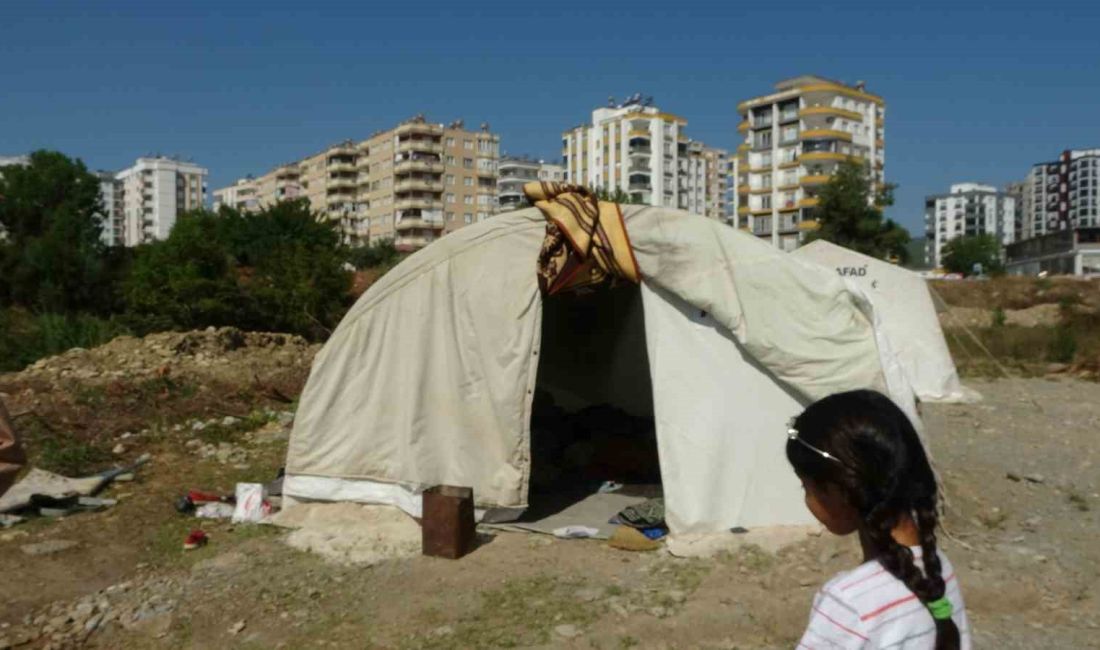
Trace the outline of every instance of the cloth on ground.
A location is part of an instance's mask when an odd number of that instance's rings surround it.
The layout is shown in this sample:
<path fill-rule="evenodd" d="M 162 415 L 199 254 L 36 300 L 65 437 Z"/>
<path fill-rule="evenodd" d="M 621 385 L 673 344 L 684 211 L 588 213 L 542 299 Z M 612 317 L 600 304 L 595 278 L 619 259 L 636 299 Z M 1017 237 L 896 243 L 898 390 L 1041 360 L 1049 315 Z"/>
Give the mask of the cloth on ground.
<path fill-rule="evenodd" d="M 616 515 L 618 521 L 625 525 L 640 529 L 652 528 L 664 525 L 665 513 L 664 498 L 654 498 L 626 507 Z"/>
<path fill-rule="evenodd" d="M 524 186 L 525 195 L 543 214 L 548 223 L 537 267 L 539 286 L 545 296 L 602 283 L 609 279 L 624 279 L 636 284 L 640 281 L 640 275 L 619 204 L 599 201 L 588 188 L 579 185 L 539 182 L 531 182 Z"/>

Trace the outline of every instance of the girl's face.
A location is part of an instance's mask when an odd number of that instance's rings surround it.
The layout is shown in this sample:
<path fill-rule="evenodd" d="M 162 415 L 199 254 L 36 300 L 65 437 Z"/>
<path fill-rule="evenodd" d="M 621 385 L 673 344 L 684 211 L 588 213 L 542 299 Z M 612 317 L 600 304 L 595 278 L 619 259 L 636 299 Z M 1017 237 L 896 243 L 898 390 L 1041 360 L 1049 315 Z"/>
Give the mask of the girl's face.
<path fill-rule="evenodd" d="M 858 512 L 850 503 L 840 487 L 831 483 L 817 483 L 809 479 L 801 478 L 802 483 L 805 494 L 805 503 L 810 511 L 827 530 L 834 534 L 842 536 L 856 531 L 859 527 L 860 519 Z"/>

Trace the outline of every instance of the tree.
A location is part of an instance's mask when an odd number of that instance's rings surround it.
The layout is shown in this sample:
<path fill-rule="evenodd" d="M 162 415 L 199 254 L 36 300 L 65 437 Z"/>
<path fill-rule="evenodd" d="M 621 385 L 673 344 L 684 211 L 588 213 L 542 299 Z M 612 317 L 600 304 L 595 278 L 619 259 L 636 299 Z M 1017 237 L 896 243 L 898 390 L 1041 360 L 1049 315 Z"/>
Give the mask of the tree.
<path fill-rule="evenodd" d="M 99 180 L 89 172 L 80 160 L 73 160 L 58 152 L 36 151 L 30 155 L 27 166 L 5 166 L 0 182 L 0 228 L 5 233 L 0 245 L 0 306 L 16 305 L 48 312 L 104 311 L 111 301 L 105 298 L 111 292 L 104 275 L 107 271 L 103 244 L 100 239 L 102 206 L 99 195 Z"/>
<path fill-rule="evenodd" d="M 181 216 L 167 240 L 140 247 L 124 285 L 129 322 L 140 331 L 230 325 L 247 329 L 291 332 L 322 339 L 336 324 L 346 309 L 351 276 L 343 269 L 343 255 L 338 234 L 331 222 L 320 222 L 310 211 L 308 201 L 281 202 L 256 214 L 242 214 L 232 209 L 223 209 L 216 214 L 204 210 Z"/>
<path fill-rule="evenodd" d="M 909 233 L 892 220 L 883 218 L 882 206 L 893 204 L 893 185 L 886 185 L 873 192 L 867 166 L 848 161 L 840 164 L 835 175 L 821 188 L 815 218 L 821 227 L 810 236 L 809 240 L 822 239 L 880 259 L 895 259 L 903 263 L 908 259 L 907 244 L 910 238 Z"/>
<path fill-rule="evenodd" d="M 944 268 L 950 272 L 973 276 L 975 264 L 981 264 L 982 273 L 999 273 L 1004 269 L 1000 258 L 1001 246 L 994 236 L 987 234 L 958 237 L 947 242 L 942 252 L 942 261 Z"/>
<path fill-rule="evenodd" d="M 601 201 L 612 202 L 624 205 L 647 205 L 642 201 L 633 199 L 631 195 L 624 191 L 620 188 L 616 188 L 613 193 L 606 188 L 601 187 L 596 189 L 594 193 L 597 199 Z"/>

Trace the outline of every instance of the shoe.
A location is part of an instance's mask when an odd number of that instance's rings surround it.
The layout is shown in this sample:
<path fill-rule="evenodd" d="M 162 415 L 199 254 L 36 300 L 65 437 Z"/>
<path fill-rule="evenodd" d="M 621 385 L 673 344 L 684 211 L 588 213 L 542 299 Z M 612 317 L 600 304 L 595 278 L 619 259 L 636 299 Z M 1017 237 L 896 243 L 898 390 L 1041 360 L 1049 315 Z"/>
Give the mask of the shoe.
<path fill-rule="evenodd" d="M 206 544 L 208 540 L 208 537 L 205 532 L 199 529 L 194 529 L 187 537 L 183 545 L 184 550 L 191 550 L 196 549 Z"/>

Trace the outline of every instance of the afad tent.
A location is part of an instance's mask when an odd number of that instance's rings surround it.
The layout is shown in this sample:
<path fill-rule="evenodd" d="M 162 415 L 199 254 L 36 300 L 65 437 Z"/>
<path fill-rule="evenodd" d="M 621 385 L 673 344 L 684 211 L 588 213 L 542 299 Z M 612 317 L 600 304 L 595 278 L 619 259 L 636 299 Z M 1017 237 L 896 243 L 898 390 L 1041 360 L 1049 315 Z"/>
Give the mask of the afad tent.
<path fill-rule="evenodd" d="M 900 374 L 884 369 L 888 343 L 876 333 L 868 304 L 834 274 L 823 275 L 763 242 L 713 220 L 666 208 L 625 206 L 621 208 L 642 282 L 629 288 L 635 298 L 601 311 L 571 311 L 561 296 L 542 297 L 535 269 L 548 224 L 536 207 L 504 214 L 452 233 L 401 262 L 359 299 L 317 356 L 301 399 L 289 446 L 284 493 L 293 498 L 391 504 L 419 517 L 422 489 L 438 484 L 473 487 L 477 507 L 493 518 L 527 507 L 531 472 L 531 412 L 540 380 L 594 403 L 610 402 L 628 411 L 654 416 L 667 521 L 673 533 L 709 533 L 744 527 L 811 523 L 798 482 L 785 462 L 786 424 L 810 400 L 838 391 L 869 387 L 887 392 L 913 415 L 913 394 Z"/>
<path fill-rule="evenodd" d="M 962 386 L 943 334 L 929 287 L 922 277 L 906 269 L 825 241 L 818 240 L 796 250 L 790 255 L 819 264 L 824 275 L 834 273 L 858 286 L 872 302 L 880 327 L 885 333 L 909 383 L 920 400 L 930 402 L 971 402 L 981 398 L 976 392 Z"/>

